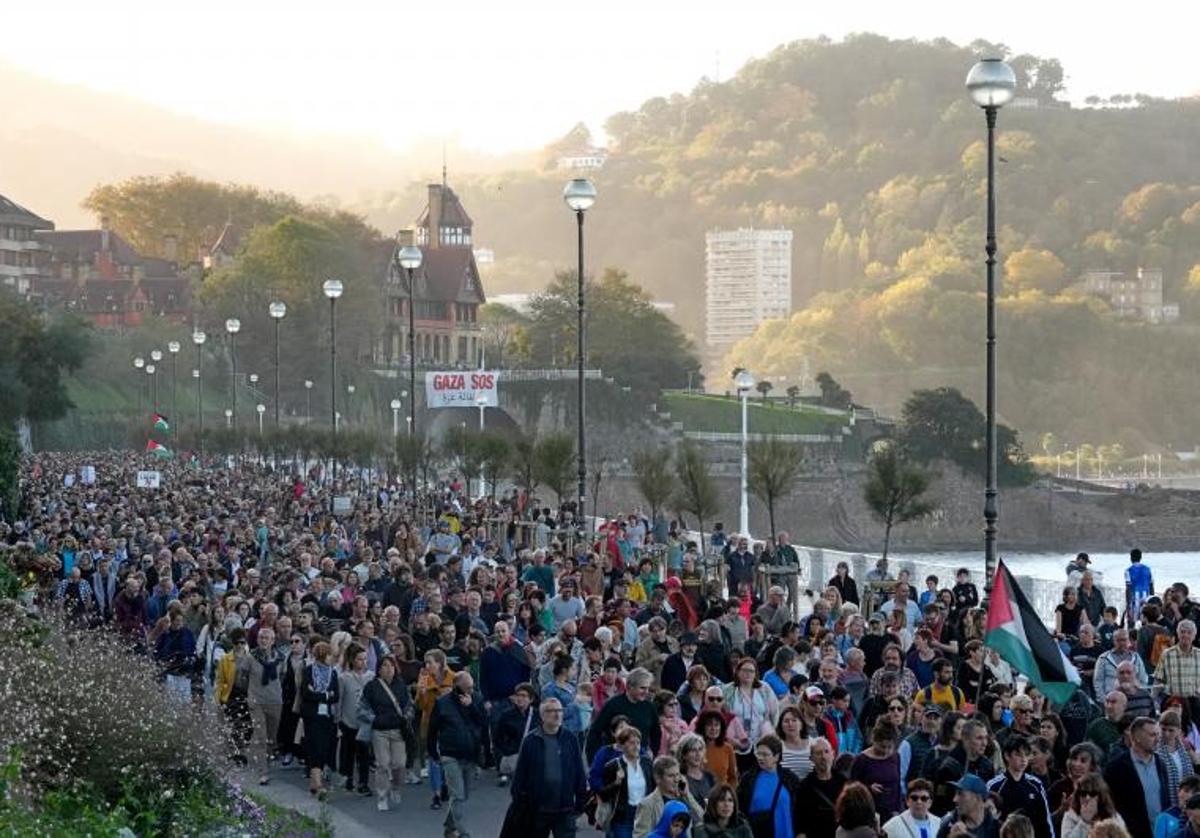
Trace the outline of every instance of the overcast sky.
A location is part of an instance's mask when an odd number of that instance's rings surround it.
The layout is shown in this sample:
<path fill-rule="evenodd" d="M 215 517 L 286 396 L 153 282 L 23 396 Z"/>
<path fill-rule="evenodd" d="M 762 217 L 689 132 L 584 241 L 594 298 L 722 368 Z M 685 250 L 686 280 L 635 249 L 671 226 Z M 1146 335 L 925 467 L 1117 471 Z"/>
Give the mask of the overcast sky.
<path fill-rule="evenodd" d="M 123 0 L 7 3 L 1 17 L 0 57 L 41 75 L 117 92 L 203 118 L 297 132 L 368 135 L 401 150 L 417 139 L 443 139 L 488 152 L 540 147 L 581 119 L 597 130 L 608 114 L 635 107 L 650 96 L 689 90 L 701 76 L 727 78 L 745 61 L 789 40 L 869 30 L 893 37 L 945 37 L 962 44 L 981 37 L 1064 62 L 1070 98 L 1136 92 L 1171 97 L 1200 92 L 1200 71 L 1190 63 L 1200 6 L 1151 0 L 1128 6 L 1022 0 L 993 4 L 994 16 L 981 3 L 808 2 L 629 0 L 583 3 L 548 0 L 330 1 L 212 0 L 197 3 Z"/>

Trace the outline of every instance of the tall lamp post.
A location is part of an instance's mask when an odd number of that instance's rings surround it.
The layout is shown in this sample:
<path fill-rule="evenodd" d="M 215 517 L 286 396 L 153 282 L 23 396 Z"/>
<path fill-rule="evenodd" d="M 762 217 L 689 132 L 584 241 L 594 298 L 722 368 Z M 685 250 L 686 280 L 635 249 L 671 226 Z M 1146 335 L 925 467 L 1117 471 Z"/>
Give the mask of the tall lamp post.
<path fill-rule="evenodd" d="M 475 399 L 476 405 L 479 409 L 479 429 L 481 432 L 485 430 L 485 411 L 488 404 L 488 400 L 487 395 L 482 391 L 478 391 Z"/>
<path fill-rule="evenodd" d="M 241 328 L 240 320 L 236 318 L 230 318 L 225 321 L 225 328 L 229 335 L 232 376 L 232 395 L 231 414 L 232 420 L 231 427 L 237 427 L 237 370 L 236 337 Z"/>
<path fill-rule="evenodd" d="M 597 193 L 594 184 L 585 177 L 570 180 L 564 189 L 563 198 L 569 209 L 575 213 L 577 222 L 577 350 L 578 472 L 578 495 L 577 517 L 581 526 L 585 524 L 586 469 L 585 430 L 585 366 L 586 356 L 584 273 L 584 215 L 595 203 Z"/>
<path fill-rule="evenodd" d="M 181 349 L 181 344 L 177 341 L 170 341 L 167 346 L 168 351 L 171 356 L 172 364 L 172 421 L 178 421 L 177 406 L 177 364 L 178 354 Z"/>
<path fill-rule="evenodd" d="M 400 266 L 405 272 L 409 292 L 408 307 L 408 337 L 409 385 L 412 398 L 409 404 L 409 419 L 410 433 L 415 427 L 416 384 L 415 379 L 415 271 L 421 267 L 423 255 L 419 247 L 410 244 L 401 247 L 397 254 L 396 258 Z"/>
<path fill-rule="evenodd" d="M 274 323 L 275 353 L 274 388 L 274 421 L 277 428 L 280 423 L 280 325 L 287 313 L 286 303 L 279 301 L 274 301 L 269 304 L 269 313 Z"/>
<path fill-rule="evenodd" d="M 144 358 L 140 356 L 136 356 L 133 360 L 133 366 L 135 370 L 136 390 L 136 403 L 137 405 L 135 413 L 140 413 L 142 402 L 142 392 L 143 380 L 141 375 L 144 369 L 146 363 Z"/>
<path fill-rule="evenodd" d="M 341 280 L 331 278 L 324 282 L 322 288 L 324 295 L 330 300 L 330 360 L 331 426 L 332 432 L 336 435 L 338 428 L 338 417 L 336 393 L 336 302 L 345 289 Z M 337 461 L 334 455 L 332 466 L 332 475 L 335 482 L 337 475 Z"/>
<path fill-rule="evenodd" d="M 312 380 L 305 379 L 304 382 L 304 386 L 306 393 L 306 425 L 311 424 L 311 392 L 314 385 Z"/>
<path fill-rule="evenodd" d="M 199 450 L 203 453 L 203 424 L 202 391 L 202 348 L 207 338 L 206 333 L 201 330 L 194 330 L 192 340 L 196 348 L 197 356 L 196 367 L 193 376 L 196 380 L 197 408 L 197 437 Z"/>
<path fill-rule="evenodd" d="M 145 371 L 147 375 L 147 386 L 152 406 L 152 411 L 156 411 L 157 399 L 157 384 L 156 367 L 153 363 L 145 365 Z"/>
<path fill-rule="evenodd" d="M 390 403 L 393 416 L 393 436 L 394 438 L 398 436 L 399 423 L 399 411 L 402 405 L 401 399 L 393 398 Z"/>
<path fill-rule="evenodd" d="M 352 398 L 356 391 L 356 386 L 353 384 L 347 384 L 347 391 L 346 408 L 347 406 L 346 416 L 348 419 L 352 419 L 352 405 L 353 401 Z"/>
<path fill-rule="evenodd" d="M 260 438 L 263 433 L 263 421 L 266 410 L 266 406 L 259 402 L 256 406 L 256 410 L 258 417 L 258 431 Z"/>
<path fill-rule="evenodd" d="M 152 409 L 157 413 L 159 406 L 159 399 L 158 392 L 157 375 L 155 375 L 152 382 L 153 392 L 153 404 Z M 159 350 L 155 349 L 150 352 L 151 361 L 158 367 L 163 358 L 163 353 Z"/>
<path fill-rule="evenodd" d="M 995 334 L 995 274 L 996 254 L 994 173 L 995 131 L 998 110 L 1013 98 L 1016 85 L 1015 75 L 1011 67 L 999 58 L 986 58 L 972 67 L 966 79 L 966 87 L 972 100 L 985 111 L 987 137 L 986 255 L 986 480 L 984 509 L 985 597 L 990 594 L 997 565 L 996 547 L 997 495 L 997 452 L 995 403 L 996 399 Z"/>
<path fill-rule="evenodd" d="M 735 376 L 734 380 L 741 402 L 741 468 L 740 493 L 739 535 L 749 538 L 748 476 L 748 404 L 749 394 L 753 389 L 756 383 L 755 378 L 748 370 L 743 369 Z"/>

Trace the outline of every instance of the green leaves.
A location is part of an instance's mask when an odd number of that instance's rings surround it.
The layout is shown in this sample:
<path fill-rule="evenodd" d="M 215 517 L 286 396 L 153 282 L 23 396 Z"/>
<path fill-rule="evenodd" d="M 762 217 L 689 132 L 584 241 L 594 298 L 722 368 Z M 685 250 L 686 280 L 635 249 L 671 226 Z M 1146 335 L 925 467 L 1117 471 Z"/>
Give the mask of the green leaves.
<path fill-rule="evenodd" d="M 937 507 L 922 498 L 931 483 L 931 475 L 907 461 L 895 445 L 886 445 L 876 450 L 871 458 L 867 479 L 863 490 L 865 503 L 886 527 L 883 554 L 886 559 L 892 528 L 896 525 L 926 516 Z"/>

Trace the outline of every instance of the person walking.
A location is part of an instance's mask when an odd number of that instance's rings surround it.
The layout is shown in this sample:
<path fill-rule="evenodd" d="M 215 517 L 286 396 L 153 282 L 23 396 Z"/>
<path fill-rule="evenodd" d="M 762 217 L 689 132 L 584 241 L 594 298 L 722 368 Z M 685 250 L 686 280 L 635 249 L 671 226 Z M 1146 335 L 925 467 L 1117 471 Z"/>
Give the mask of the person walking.
<path fill-rule="evenodd" d="M 530 732 L 522 742 L 511 787 L 512 801 L 510 812 L 522 813 L 528 824 L 527 830 L 519 834 L 533 838 L 575 838 L 577 815 L 582 812 L 587 792 L 587 784 L 578 737 L 563 726 L 563 704 L 556 698 L 546 698 L 541 704 L 539 711 L 541 727 Z"/>
<path fill-rule="evenodd" d="M 452 691 L 436 700 L 430 720 L 427 737 L 427 750 L 432 760 L 440 764 L 442 776 L 450 797 L 444 822 L 445 837 L 469 838 L 465 820 L 465 805 L 469 797 L 470 778 L 478 764 L 487 722 L 481 699 L 475 691 L 473 678 L 469 672 L 463 671 L 454 675 Z"/>
<path fill-rule="evenodd" d="M 340 772 L 345 779 L 345 790 L 352 793 L 356 788 L 354 781 L 356 767 L 358 776 L 357 793 L 361 796 L 369 796 L 370 742 L 369 732 L 365 738 L 359 736 L 360 721 L 358 714 L 359 705 L 365 686 L 374 677 L 368 668 L 368 652 L 356 643 L 351 643 L 344 654 L 344 665 L 339 671 L 339 699 L 337 713 L 337 722 L 340 735 L 339 760 Z"/>
<path fill-rule="evenodd" d="M 379 659 L 375 678 L 368 681 L 363 689 L 359 715 L 362 722 L 365 708 L 370 713 L 369 738 L 375 761 L 375 787 L 378 811 L 383 812 L 400 803 L 407 759 L 406 742 L 413 737 L 411 726 L 414 710 L 407 688 L 400 676 L 400 667 L 394 655 L 385 655 Z"/>
<path fill-rule="evenodd" d="M 275 648 L 275 631 L 265 627 L 258 630 L 255 648 L 248 654 L 237 659 L 238 668 L 244 671 L 247 687 L 247 702 L 253 730 L 252 760 L 258 771 L 260 785 L 266 785 L 270 782 L 269 770 L 271 754 L 276 745 L 283 706 L 282 679 L 286 662 L 283 654 Z"/>
<path fill-rule="evenodd" d="M 301 684 L 301 716 L 303 721 L 309 774 L 309 794 L 325 799 L 324 773 L 326 769 L 332 771 L 335 766 L 336 732 L 334 717 L 339 695 L 339 687 L 337 674 L 330 662 L 331 646 L 322 640 L 312 647 L 312 662 L 305 668 Z"/>

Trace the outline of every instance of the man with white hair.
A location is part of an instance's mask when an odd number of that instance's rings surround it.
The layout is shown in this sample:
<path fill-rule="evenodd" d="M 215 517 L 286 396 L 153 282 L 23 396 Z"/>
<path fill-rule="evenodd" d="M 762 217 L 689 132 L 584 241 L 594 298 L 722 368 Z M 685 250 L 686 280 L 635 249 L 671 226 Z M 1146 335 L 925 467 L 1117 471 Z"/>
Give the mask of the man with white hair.
<path fill-rule="evenodd" d="M 1133 649 L 1128 630 L 1124 628 L 1115 629 L 1112 637 L 1113 648 L 1101 654 L 1097 659 L 1094 672 L 1094 695 L 1098 697 L 1105 696 L 1116 688 L 1118 682 L 1117 673 L 1118 665 L 1126 661 L 1131 662 L 1134 668 L 1135 680 L 1142 686 L 1149 685 L 1149 678 L 1141 658 Z"/>
<path fill-rule="evenodd" d="M 1194 645 L 1197 630 L 1194 621 L 1185 619 L 1179 622 L 1176 628 L 1177 643 L 1163 651 L 1154 674 L 1156 685 L 1169 696 L 1180 696 L 1186 698 L 1193 698 L 1200 694 L 1200 651 Z"/>
<path fill-rule="evenodd" d="M 763 621 L 765 629 L 769 635 L 781 635 L 784 624 L 791 620 L 790 608 L 784 603 L 785 589 L 778 585 L 774 585 L 769 588 L 766 603 L 759 607 L 756 613 Z"/>

